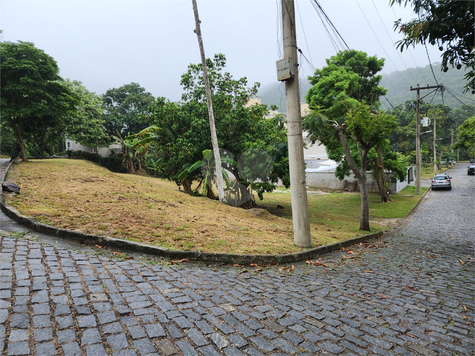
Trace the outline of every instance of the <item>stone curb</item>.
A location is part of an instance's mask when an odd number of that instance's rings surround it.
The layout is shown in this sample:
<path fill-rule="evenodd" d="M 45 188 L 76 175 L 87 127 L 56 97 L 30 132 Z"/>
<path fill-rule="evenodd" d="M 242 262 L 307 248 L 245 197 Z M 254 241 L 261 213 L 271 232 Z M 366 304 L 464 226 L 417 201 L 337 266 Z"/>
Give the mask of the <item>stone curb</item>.
<path fill-rule="evenodd" d="M 22 215 L 15 209 L 6 205 L 3 200 L 3 196 L 0 196 L 0 208 L 7 216 L 19 224 L 33 231 L 49 235 L 54 237 L 65 238 L 75 241 L 82 244 L 104 246 L 110 248 L 149 254 L 165 257 L 172 259 L 186 259 L 205 262 L 217 262 L 229 264 L 248 264 L 255 263 L 260 265 L 264 265 L 276 263 L 288 263 L 297 262 L 313 258 L 349 246 L 368 240 L 378 238 L 384 235 L 382 231 L 358 237 L 329 245 L 314 248 L 301 252 L 293 254 L 269 255 L 245 255 L 199 252 L 201 251 L 184 251 L 170 250 L 159 247 L 136 242 L 104 236 L 98 236 L 51 226 L 42 223 L 33 218 Z M 0 182 L 2 182 L 12 163 L 9 163 L 7 168 L 0 166 Z"/>

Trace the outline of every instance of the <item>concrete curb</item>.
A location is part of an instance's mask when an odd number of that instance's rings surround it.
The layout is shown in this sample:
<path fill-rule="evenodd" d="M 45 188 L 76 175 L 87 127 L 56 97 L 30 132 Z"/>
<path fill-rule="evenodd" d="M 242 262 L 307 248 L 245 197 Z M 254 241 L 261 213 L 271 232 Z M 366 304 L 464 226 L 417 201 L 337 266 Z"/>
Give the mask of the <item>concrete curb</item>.
<path fill-rule="evenodd" d="M 260 265 L 264 265 L 276 263 L 292 263 L 314 258 L 342 248 L 347 247 L 368 240 L 378 238 L 384 236 L 382 231 L 358 237 L 329 245 L 314 248 L 301 252 L 292 254 L 270 255 L 244 255 L 217 253 L 211 253 L 196 251 L 185 251 L 169 250 L 164 248 L 121 239 L 104 236 L 98 236 L 51 226 L 42 223 L 33 218 L 22 215 L 15 209 L 6 205 L 3 200 L 3 196 L 0 196 L 0 207 L 4 214 L 19 224 L 33 231 L 56 237 L 69 239 L 82 244 L 93 245 L 98 245 L 110 248 L 149 254 L 165 257 L 172 259 L 186 259 L 205 262 L 217 262 L 229 264 L 248 264 L 255 263 Z M 3 166 L 0 169 L 0 182 L 2 182 L 11 165 L 11 162 L 6 170 Z"/>

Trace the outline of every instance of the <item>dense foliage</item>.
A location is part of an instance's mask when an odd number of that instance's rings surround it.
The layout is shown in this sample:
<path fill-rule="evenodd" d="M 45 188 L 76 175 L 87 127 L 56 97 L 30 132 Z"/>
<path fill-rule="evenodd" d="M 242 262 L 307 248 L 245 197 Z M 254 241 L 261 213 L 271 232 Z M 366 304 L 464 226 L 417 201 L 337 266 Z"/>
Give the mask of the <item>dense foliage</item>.
<path fill-rule="evenodd" d="M 76 96 L 65 84 L 59 74 L 58 66 L 53 58 L 35 47 L 32 43 L 24 42 L 13 43 L 9 42 L 0 43 L 1 83 L 1 112 L 2 124 L 10 126 L 13 132 L 23 160 L 27 161 L 25 146 L 25 137 L 29 139 L 36 144 L 40 156 L 44 158 L 44 149 L 47 142 L 58 137 L 64 119 L 75 111 L 75 106 L 78 100 Z"/>
<path fill-rule="evenodd" d="M 342 180 L 354 170 L 349 163 L 350 158 L 354 161 L 358 170 L 362 169 L 360 157 L 364 148 L 360 146 L 359 140 L 365 140 L 364 135 L 370 134 L 371 125 L 360 126 L 357 131 L 342 130 L 345 134 L 348 142 L 349 156 L 346 153 L 336 129 L 338 127 L 342 129 L 348 119 L 348 113 L 353 109 L 361 113 L 353 117 L 360 118 L 366 117 L 360 112 L 363 102 L 374 115 L 370 116 L 371 120 L 386 120 L 386 115 L 378 112 L 380 104 L 379 98 L 386 93 L 385 89 L 379 85 L 381 78 L 377 73 L 383 68 L 384 60 L 368 56 L 363 52 L 351 50 L 341 52 L 327 60 L 327 66 L 315 71 L 315 75 L 308 78 L 313 86 L 308 92 L 306 98 L 313 113 L 304 120 L 304 128 L 309 131 L 311 139 L 324 144 L 329 158 L 341 163 L 336 172 L 336 176 Z M 398 161 L 398 157 L 392 152 L 388 143 L 386 133 L 380 135 L 378 143 L 372 149 L 365 153 L 364 167 L 374 173 L 380 192 L 383 201 L 388 201 L 389 197 L 387 193 L 384 170 L 391 170 L 403 181 L 405 176 L 405 166 Z M 388 122 L 394 119 L 388 118 Z"/>
<path fill-rule="evenodd" d="M 67 80 L 66 84 L 77 96 L 79 100 L 76 106 L 76 111 L 69 116 L 64 126 L 64 132 L 67 138 L 75 141 L 84 146 L 95 148 L 107 146 L 109 142 L 109 137 L 105 134 L 104 129 L 103 109 L 101 107 L 101 98 L 94 93 L 90 92 L 78 81 L 73 81 Z"/>
<path fill-rule="evenodd" d="M 137 83 L 130 83 L 117 88 L 109 89 L 102 97 L 102 104 L 104 112 L 105 131 L 110 138 L 118 135 L 124 137 L 131 133 L 136 133 L 148 126 L 145 118 L 149 113 L 149 109 L 155 100 L 153 96 Z"/>
<path fill-rule="evenodd" d="M 236 178 L 228 189 L 227 201 L 234 205 L 252 204 L 250 190 L 255 190 L 262 199 L 263 192 L 274 190 L 274 184 L 280 179 L 288 186 L 289 181 L 286 132 L 284 127 L 265 117 L 268 112 L 266 105 L 253 105 L 246 108 L 246 104 L 257 91 L 258 84 L 248 88 L 246 78 L 235 79 L 228 73 L 224 71 L 226 60 L 225 55 L 219 54 L 213 60 L 207 59 L 207 66 L 209 71 L 216 128 L 224 168 Z M 151 123 L 163 130 L 154 132 L 154 144 L 148 148 L 148 165 L 160 176 L 174 181 L 183 187 L 186 192 L 192 193 L 191 182 L 203 179 L 204 175 L 201 170 L 195 170 L 184 176 L 182 173 L 198 161 L 203 159 L 203 151 L 211 148 L 211 140 L 205 92 L 202 76 L 202 66 L 191 64 L 181 80 L 184 91 L 181 102 L 177 103 L 158 98 L 152 108 L 152 113 L 149 119 Z M 261 172 L 256 176 L 249 172 Z"/>
<path fill-rule="evenodd" d="M 475 9 L 473 1 L 431 0 L 391 0 L 389 4 L 393 5 L 397 3 L 406 6 L 410 3 L 418 17 L 404 24 L 400 18 L 395 24 L 395 29 L 404 34 L 404 38 L 398 42 L 398 47 L 402 50 L 420 43 L 425 44 L 437 45 L 442 53 L 442 70 L 447 71 L 449 65 L 458 69 L 465 67 L 467 70 L 465 77 L 467 83 L 466 90 L 475 93 L 475 25 Z"/>
<path fill-rule="evenodd" d="M 459 155 L 460 159 L 468 159 L 468 153 L 463 145 L 451 146 L 458 140 L 457 135 L 457 128 L 465 122 L 475 111 L 475 106 L 470 106 L 466 105 L 454 110 L 449 107 L 440 104 L 436 105 L 432 105 L 429 103 L 422 103 L 420 107 L 420 116 L 429 118 L 431 121 L 430 126 L 421 128 L 421 146 L 422 162 L 428 164 L 433 162 L 433 128 L 434 118 L 436 119 L 436 150 L 438 157 L 437 161 L 441 161 L 441 155 L 446 155 L 452 152 L 453 148 L 460 148 Z M 391 132 L 390 139 L 392 149 L 402 154 L 410 157 L 410 162 L 415 163 L 415 146 L 416 124 L 416 109 L 414 101 L 408 101 L 403 105 L 399 105 L 389 112 L 397 118 L 398 122 L 398 126 Z"/>

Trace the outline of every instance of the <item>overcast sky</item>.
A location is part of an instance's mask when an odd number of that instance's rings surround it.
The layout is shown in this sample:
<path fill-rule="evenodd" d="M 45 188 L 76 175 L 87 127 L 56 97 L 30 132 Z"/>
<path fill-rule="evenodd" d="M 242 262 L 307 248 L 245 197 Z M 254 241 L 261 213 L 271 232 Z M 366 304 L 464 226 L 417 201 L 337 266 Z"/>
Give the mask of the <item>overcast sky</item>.
<path fill-rule="evenodd" d="M 156 97 L 162 96 L 174 101 L 180 100 L 181 94 L 180 78 L 190 63 L 201 63 L 191 0 L 0 0 L 0 28 L 3 32 L 3 41 L 25 41 L 32 42 L 56 60 L 62 77 L 81 81 L 88 90 L 101 94 L 111 88 L 116 88 L 135 81 Z M 247 77 L 250 83 L 259 82 L 264 86 L 276 81 L 275 62 L 282 58 L 280 0 L 237 1 L 233 0 L 197 0 L 206 55 L 209 59 L 216 53 L 224 53 L 227 58 L 227 69 L 235 78 Z M 371 55 L 387 58 L 383 74 L 429 64 L 424 45 L 401 54 L 394 44 L 402 35 L 393 31 L 393 23 L 398 18 L 408 20 L 414 17 L 411 9 L 397 6 L 389 7 L 389 0 L 320 0 L 321 5 L 350 48 L 364 51 Z M 325 59 L 337 54 L 310 0 L 296 0 L 297 45 L 306 57 L 301 57 L 300 75 L 305 77 L 313 73 L 313 68 L 320 68 L 325 65 Z M 440 62 L 440 53 L 436 47 L 428 46 L 431 63 Z"/>

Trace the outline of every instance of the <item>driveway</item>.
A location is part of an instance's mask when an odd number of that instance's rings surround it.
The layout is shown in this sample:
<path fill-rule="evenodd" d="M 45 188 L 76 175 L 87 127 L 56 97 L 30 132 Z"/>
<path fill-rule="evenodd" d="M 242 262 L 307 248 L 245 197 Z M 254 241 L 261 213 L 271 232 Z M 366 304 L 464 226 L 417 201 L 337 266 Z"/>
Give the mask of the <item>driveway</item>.
<path fill-rule="evenodd" d="M 0 350 L 9 355 L 301 355 L 474 355 L 474 303 L 475 176 L 466 176 L 465 165 L 458 165 L 449 172 L 453 177 L 453 190 L 429 192 L 403 228 L 377 240 L 327 255 L 323 258 L 292 266 L 208 266 L 190 263 L 171 264 L 163 262 L 147 263 L 148 257 L 129 259 L 127 254 L 108 256 L 99 249 L 84 251 L 80 246 L 62 245 L 60 241 L 16 228 L 5 216 L 1 217 L 2 227 L 11 227 L 0 236 Z"/>

